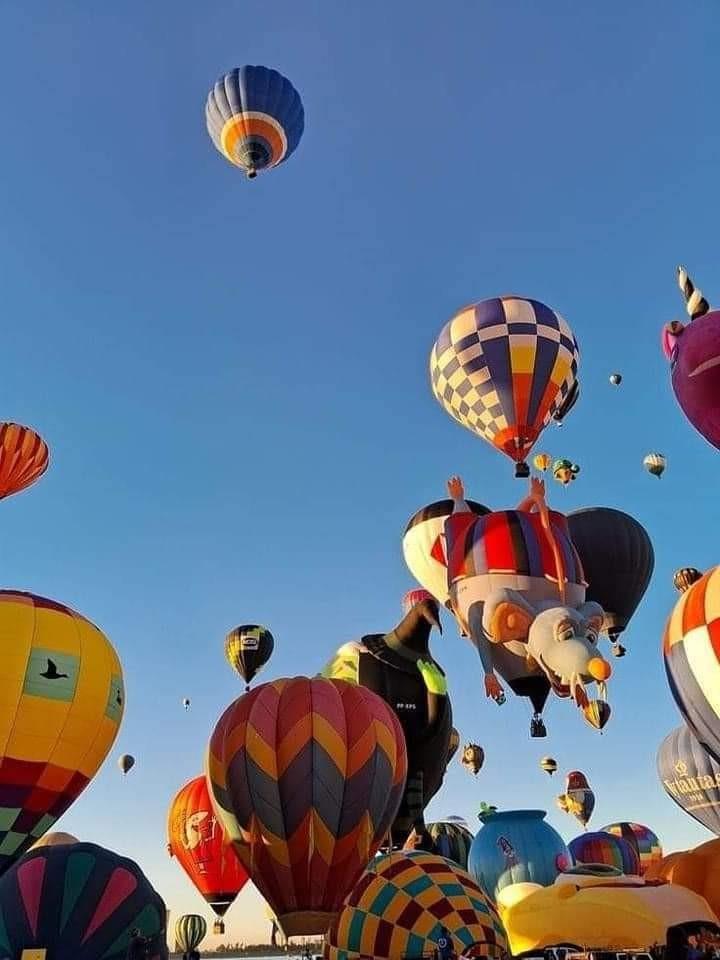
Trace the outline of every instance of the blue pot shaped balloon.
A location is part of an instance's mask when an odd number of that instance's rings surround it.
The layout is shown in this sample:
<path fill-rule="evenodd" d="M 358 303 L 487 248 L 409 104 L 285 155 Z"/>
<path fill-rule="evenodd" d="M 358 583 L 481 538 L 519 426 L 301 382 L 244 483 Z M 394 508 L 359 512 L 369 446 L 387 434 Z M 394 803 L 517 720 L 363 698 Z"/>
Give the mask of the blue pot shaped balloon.
<path fill-rule="evenodd" d="M 468 871 L 494 902 L 503 887 L 520 882 L 531 882 L 546 886 L 552 884 L 558 875 L 571 865 L 569 851 L 561 836 L 545 820 L 546 812 L 539 810 L 519 810 L 479 814 L 483 826 L 473 840 L 468 859 Z"/>

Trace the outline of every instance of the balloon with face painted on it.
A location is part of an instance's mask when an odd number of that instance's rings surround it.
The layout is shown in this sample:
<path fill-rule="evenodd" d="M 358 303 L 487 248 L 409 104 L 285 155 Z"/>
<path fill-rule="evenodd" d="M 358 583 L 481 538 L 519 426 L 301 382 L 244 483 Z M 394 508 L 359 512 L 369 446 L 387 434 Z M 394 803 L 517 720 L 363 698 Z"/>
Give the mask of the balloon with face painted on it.
<path fill-rule="evenodd" d="M 673 391 L 679 404 L 689 421 L 708 442 L 720 450 L 720 310 L 711 310 L 708 302 L 694 285 L 683 267 L 678 269 L 678 281 L 685 300 L 690 323 L 685 325 L 677 320 L 665 326 L 662 339 L 664 352 L 670 361 Z"/>

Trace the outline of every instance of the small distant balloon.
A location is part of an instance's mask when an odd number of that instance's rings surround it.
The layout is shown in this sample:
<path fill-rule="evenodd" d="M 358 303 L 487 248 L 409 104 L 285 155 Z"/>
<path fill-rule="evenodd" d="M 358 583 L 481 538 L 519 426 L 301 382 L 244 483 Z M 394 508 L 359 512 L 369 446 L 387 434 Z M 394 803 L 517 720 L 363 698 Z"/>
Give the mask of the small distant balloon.
<path fill-rule="evenodd" d="M 483 748 L 477 744 L 469 743 L 464 747 L 461 759 L 461 764 L 475 775 L 477 775 L 483 765 L 485 757 Z"/>
<path fill-rule="evenodd" d="M 274 638 L 270 631 L 263 626 L 252 624 L 245 624 L 237 627 L 226 636 L 225 645 L 225 655 L 228 662 L 238 675 L 240 675 L 248 685 L 267 662 L 272 654 L 274 647 Z"/>
<path fill-rule="evenodd" d="M 118 758 L 118 766 L 121 772 L 125 775 L 135 766 L 135 759 L 132 755 L 124 754 Z"/>
<path fill-rule="evenodd" d="M 544 757 L 540 762 L 540 768 L 551 776 L 556 772 L 558 766 L 557 762 L 554 758 L 550 757 Z"/>
<path fill-rule="evenodd" d="M 617 373 L 612 373 L 609 379 L 610 383 L 614 386 L 619 386 L 623 379 L 621 374 Z"/>
<path fill-rule="evenodd" d="M 580 467 L 567 459 L 559 459 L 554 462 L 552 470 L 554 479 L 558 482 L 565 486 L 575 479 L 580 471 Z"/>
<path fill-rule="evenodd" d="M 185 710 L 187 711 L 190 707 L 191 703 L 190 699 L 186 697 L 186 698 L 183 699 L 183 705 Z"/>
<path fill-rule="evenodd" d="M 605 701 L 601 699 L 595 699 L 590 701 L 583 709 L 583 714 L 587 722 L 596 729 L 602 730 L 609 720 L 612 712 L 609 704 Z M 624 656 L 626 651 L 620 644 L 614 644 L 612 648 L 614 655 L 618 657 Z"/>
<path fill-rule="evenodd" d="M 538 453 L 533 459 L 533 464 L 538 471 L 546 472 L 552 463 L 552 457 L 546 453 Z"/>
<path fill-rule="evenodd" d="M 654 452 L 647 454 L 643 461 L 644 466 L 649 473 L 660 478 L 666 469 L 667 461 L 665 456 L 659 453 Z"/>
<path fill-rule="evenodd" d="M 691 567 L 677 569 L 673 577 L 673 585 L 680 593 L 684 593 L 696 582 L 701 579 L 702 575 L 701 571 Z"/>
<path fill-rule="evenodd" d="M 47 469 L 49 462 L 49 453 L 47 445 L 41 437 L 32 429 L 12 422 L 1 422 L 0 427 L 0 499 L 21 492 L 39 479 Z"/>
<path fill-rule="evenodd" d="M 422 588 L 415 588 L 406 592 L 402 599 L 402 610 L 403 616 L 406 616 L 414 606 L 425 600 L 432 600 L 434 599 L 428 591 Z"/>

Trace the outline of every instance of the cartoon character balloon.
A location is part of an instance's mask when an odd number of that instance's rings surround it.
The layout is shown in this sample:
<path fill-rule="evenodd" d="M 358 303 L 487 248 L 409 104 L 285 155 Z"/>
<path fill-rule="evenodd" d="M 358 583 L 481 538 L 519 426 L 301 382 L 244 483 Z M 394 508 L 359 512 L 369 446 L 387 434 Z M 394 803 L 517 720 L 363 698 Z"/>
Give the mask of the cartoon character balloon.
<path fill-rule="evenodd" d="M 12 422 L 2 422 L 0 426 L 0 499 L 24 490 L 42 476 L 49 464 L 49 453 L 47 445 L 37 433 L 31 429 Z"/>
<path fill-rule="evenodd" d="M 694 285 L 683 267 L 678 267 L 678 282 L 685 301 L 690 322 L 687 326 L 676 320 L 663 329 L 663 349 L 670 362 L 672 386 L 677 401 L 691 424 L 713 446 L 720 449 L 720 310 L 711 310 L 708 302 Z"/>
<path fill-rule="evenodd" d="M 590 821 L 595 805 L 595 795 L 589 784 L 585 775 L 579 771 L 572 771 L 567 776 L 565 793 L 557 797 L 557 804 L 560 809 L 574 816 L 584 826 Z"/>
<path fill-rule="evenodd" d="M 452 711 L 444 673 L 432 656 L 428 645 L 432 627 L 441 630 L 436 600 L 427 599 L 415 604 L 397 627 L 386 634 L 369 634 L 357 641 L 344 644 L 323 669 L 322 675 L 360 684 L 380 695 L 395 712 L 401 723 L 407 745 L 408 761 L 407 783 L 401 806 L 392 828 L 392 840 L 395 845 L 402 845 L 413 827 L 423 828 L 423 811 L 441 786 L 446 768 L 452 728 Z"/>
<path fill-rule="evenodd" d="M 3 665 L 2 710 L 0 714 L 0 874 L 55 823 L 91 781 L 115 741 L 124 711 L 124 691 L 121 665 L 112 644 L 98 628 L 75 611 L 55 601 L 31 594 L 5 590 L 0 592 L 0 634 L 3 644 Z"/>
<path fill-rule="evenodd" d="M 711 569 L 680 596 L 666 625 L 663 641 L 664 662 L 670 690 L 687 725 L 702 746 L 720 764 L 720 566 Z"/>
<path fill-rule="evenodd" d="M 662 742 L 658 750 L 657 759 L 658 776 L 668 796 L 684 811 L 720 838 L 720 765 L 702 747 L 684 724 L 671 732 Z"/>
<path fill-rule="evenodd" d="M 553 476 L 556 481 L 565 486 L 576 479 L 580 471 L 580 466 L 567 459 L 558 459 L 553 464 Z"/>
<path fill-rule="evenodd" d="M 501 960 L 507 956 L 507 938 L 494 906 L 472 877 L 449 860 L 422 852 L 408 852 L 389 855 L 375 861 L 348 896 L 341 912 L 328 931 L 324 957 L 328 960 L 358 960 L 369 957 L 380 960 L 402 957 L 422 957 L 437 954 L 444 928 L 449 932 L 455 954 L 464 958 L 486 957 Z"/>
<path fill-rule="evenodd" d="M 474 743 L 468 743 L 464 746 L 461 758 L 461 765 L 476 777 L 484 763 L 485 756 L 483 748 L 479 745 Z"/>
<path fill-rule="evenodd" d="M 290 81 L 277 71 L 263 66 L 243 66 L 226 74 L 218 80 L 209 94 L 206 105 L 206 123 L 208 132 L 217 150 L 231 163 L 243 169 L 250 180 L 259 173 L 276 166 L 288 159 L 298 146 L 304 129 L 304 110 L 300 97 Z"/>
<path fill-rule="evenodd" d="M 396 714 L 381 698 L 367 688 L 340 680 L 300 677 L 263 684 L 228 706 L 211 735 L 207 756 L 207 777 L 216 811 L 254 883 L 277 916 L 278 924 L 287 937 L 323 933 L 389 832 L 404 792 L 407 761 L 404 735 Z"/>
<path fill-rule="evenodd" d="M 224 933 L 222 918 L 248 880 L 248 873 L 236 855 L 215 814 L 204 776 L 199 776 L 185 784 L 172 801 L 168 816 L 168 851 L 177 861 L 218 918 L 215 932 Z"/>
<path fill-rule="evenodd" d="M 125 960 L 133 928 L 141 928 L 148 941 L 147 960 L 167 960 L 165 904 L 135 862 L 92 843 L 77 843 L 70 845 L 47 846 L 30 852 L 0 877 L 0 956 L 35 959 L 70 960 Z"/>
<path fill-rule="evenodd" d="M 543 430 L 555 415 L 562 417 L 577 393 L 578 346 L 571 328 L 558 313 L 536 300 L 510 296 L 478 302 L 460 310 L 443 329 L 433 347 L 430 360 L 431 385 L 434 395 L 450 416 L 516 462 L 516 476 L 529 476 L 529 470 L 525 460 Z"/>

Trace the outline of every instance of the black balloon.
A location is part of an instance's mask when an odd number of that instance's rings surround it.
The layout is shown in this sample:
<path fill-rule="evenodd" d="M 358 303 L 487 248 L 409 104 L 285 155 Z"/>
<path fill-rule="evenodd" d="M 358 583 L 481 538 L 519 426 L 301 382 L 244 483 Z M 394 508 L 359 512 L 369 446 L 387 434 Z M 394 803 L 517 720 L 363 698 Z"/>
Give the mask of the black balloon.
<path fill-rule="evenodd" d="M 720 838 L 720 765 L 704 749 L 687 727 L 683 724 L 671 732 L 660 745 L 657 756 L 658 775 L 666 792 L 678 806 Z"/>
<path fill-rule="evenodd" d="M 579 554 L 588 585 L 586 599 L 600 604 L 605 612 L 605 626 L 613 640 L 624 630 L 646 592 L 654 567 L 654 552 L 650 538 L 643 526 L 631 516 L 613 508 L 596 507 L 576 511 L 567 517 L 572 540 Z"/>

